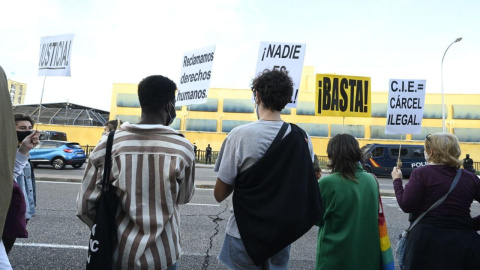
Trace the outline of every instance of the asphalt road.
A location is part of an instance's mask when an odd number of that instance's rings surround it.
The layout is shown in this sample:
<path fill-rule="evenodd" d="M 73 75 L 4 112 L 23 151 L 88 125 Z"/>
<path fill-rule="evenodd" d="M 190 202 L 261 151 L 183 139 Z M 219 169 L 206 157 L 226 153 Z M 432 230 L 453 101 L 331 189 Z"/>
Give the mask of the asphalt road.
<path fill-rule="evenodd" d="M 84 164 L 81 168 L 75 169 L 70 166 L 66 166 L 64 170 L 54 170 L 51 166 L 47 165 L 40 165 L 35 169 L 35 173 L 38 178 L 42 178 L 46 177 L 53 178 L 56 176 L 59 178 L 74 178 L 80 180 L 83 176 L 86 164 Z M 217 178 L 217 173 L 213 172 L 213 166 L 208 167 L 203 164 L 198 164 L 195 171 L 195 177 L 196 181 L 201 182 L 208 182 L 213 186 Z M 388 191 L 388 193 L 393 193 L 393 186 L 391 178 L 385 177 L 378 177 L 379 182 L 381 191 L 382 190 Z M 322 175 L 322 177 L 329 175 L 325 172 Z M 404 180 L 405 185 L 409 180 Z"/>
<path fill-rule="evenodd" d="M 67 165 L 63 170 L 54 170 L 51 166 L 47 165 L 38 165 L 35 169 L 35 174 L 37 178 L 52 177 L 57 176 L 60 178 L 75 178 L 79 180 L 83 177 L 85 168 L 86 166 L 86 162 L 81 168 L 75 169 L 72 167 Z M 213 167 L 211 164 L 208 168 L 203 164 L 199 164 L 196 168 L 195 173 L 195 177 L 196 181 L 210 181 L 215 182 L 217 174 L 213 171 Z"/>
<path fill-rule="evenodd" d="M 79 183 L 45 182 L 37 182 L 37 214 L 28 224 L 30 238 L 26 239 L 19 239 L 9 256 L 14 269 L 84 269 L 89 233 L 87 228 L 75 215 L 75 200 L 79 187 Z M 204 189 L 198 189 L 191 203 L 180 207 L 182 238 L 184 253 L 179 263 L 179 269 L 226 269 L 216 259 L 224 240 L 225 228 L 229 215 L 228 209 L 231 204 L 230 198 L 219 204 L 214 200 L 212 190 Z M 293 244 L 291 251 L 290 269 L 314 269 L 317 232 L 319 230 L 315 227 Z M 399 209 L 394 197 L 383 197 L 384 205 L 392 247 L 396 247 L 397 237 L 408 225 L 407 216 Z M 472 215 L 480 215 L 480 207 L 478 203 L 474 203 L 472 207 Z"/>

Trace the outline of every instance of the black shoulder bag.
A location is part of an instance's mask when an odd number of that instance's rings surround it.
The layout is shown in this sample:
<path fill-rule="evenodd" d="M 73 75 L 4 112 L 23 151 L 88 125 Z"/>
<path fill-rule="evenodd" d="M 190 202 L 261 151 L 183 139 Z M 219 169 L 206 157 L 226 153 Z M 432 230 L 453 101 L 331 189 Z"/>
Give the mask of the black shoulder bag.
<path fill-rule="evenodd" d="M 96 207 L 96 211 L 95 222 L 91 229 L 86 269 L 89 270 L 112 269 L 112 263 L 115 239 L 117 230 L 116 231 L 115 221 L 117 209 L 119 203 L 119 199 L 117 195 L 113 190 L 109 181 L 111 169 L 111 156 L 113 140 L 115 131 L 111 131 L 108 136 L 106 151 L 103 177 L 102 182 L 102 191 Z"/>
<path fill-rule="evenodd" d="M 317 180 L 313 169 L 312 160 L 304 132 L 297 125 L 291 124 L 291 132 L 282 138 L 289 124 L 285 124 L 269 148 L 260 160 L 237 176 L 232 199 L 235 217 L 242 241 L 248 254 L 256 265 L 260 265 L 267 259 L 271 257 L 306 233 L 315 224 L 322 218 L 322 204 Z"/>

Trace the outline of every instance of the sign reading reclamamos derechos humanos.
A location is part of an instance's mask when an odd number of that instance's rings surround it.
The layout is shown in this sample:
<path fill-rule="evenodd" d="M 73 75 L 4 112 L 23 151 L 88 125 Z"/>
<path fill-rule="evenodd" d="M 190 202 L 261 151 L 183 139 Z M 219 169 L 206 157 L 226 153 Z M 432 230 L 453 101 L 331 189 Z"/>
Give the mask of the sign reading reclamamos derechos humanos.
<path fill-rule="evenodd" d="M 257 64 L 255 73 L 255 77 L 266 69 L 273 70 L 284 70 L 288 71 L 289 75 L 292 79 L 294 86 L 291 102 L 286 105 L 286 107 L 296 108 L 303 66 L 306 47 L 306 43 L 290 43 L 268 42 L 261 42 L 259 51 Z"/>
<path fill-rule="evenodd" d="M 324 116 L 355 117 L 371 117 L 371 77 L 365 77 L 328 74 L 316 74 L 316 81 L 317 85 L 316 94 L 315 115 Z"/>
<path fill-rule="evenodd" d="M 387 120 L 385 134 L 421 134 L 421 125 L 423 117 L 425 98 L 426 80 L 415 80 L 391 79 L 389 86 L 389 94 L 387 108 Z"/>
<path fill-rule="evenodd" d="M 207 99 L 210 82 L 215 50 L 215 45 L 214 45 L 188 52 L 186 52 L 182 60 L 182 66 L 180 80 L 178 87 L 176 102 L 177 106 L 206 103 Z"/>
<path fill-rule="evenodd" d="M 40 45 L 40 52 L 38 70 L 38 76 L 71 76 L 71 58 L 72 46 L 74 34 L 67 34 L 63 35 L 42 37 Z"/>

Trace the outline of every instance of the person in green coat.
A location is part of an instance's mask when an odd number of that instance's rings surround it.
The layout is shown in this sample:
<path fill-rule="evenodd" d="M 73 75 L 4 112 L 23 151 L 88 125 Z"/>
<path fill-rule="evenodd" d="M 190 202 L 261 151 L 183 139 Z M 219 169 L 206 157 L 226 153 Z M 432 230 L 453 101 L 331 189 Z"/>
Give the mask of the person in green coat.
<path fill-rule="evenodd" d="M 347 269 L 376 270 L 381 269 L 381 258 L 378 221 L 378 209 L 379 191 L 374 176 L 364 171 L 361 164 L 362 156 L 358 141 L 352 136 L 348 134 L 338 134 L 329 141 L 327 148 L 327 153 L 330 160 L 328 167 L 332 170 L 331 174 L 320 179 L 319 186 L 323 203 L 325 209 L 322 220 L 318 225 L 319 229 L 317 245 L 316 269 L 331 269 L 338 270 Z"/>

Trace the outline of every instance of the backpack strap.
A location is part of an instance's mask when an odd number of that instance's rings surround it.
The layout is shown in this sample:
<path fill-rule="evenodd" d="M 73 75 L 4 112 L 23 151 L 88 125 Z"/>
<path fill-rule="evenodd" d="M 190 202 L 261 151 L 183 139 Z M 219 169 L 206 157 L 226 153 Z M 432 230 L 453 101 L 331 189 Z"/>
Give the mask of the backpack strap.
<path fill-rule="evenodd" d="M 104 171 L 102 181 L 102 190 L 108 190 L 110 185 L 109 184 L 109 179 L 111 171 L 111 155 L 113 142 L 115 131 L 116 130 L 114 130 L 109 133 L 107 141 L 105 159 L 104 167 Z"/>
<path fill-rule="evenodd" d="M 282 139 L 283 138 L 285 133 L 288 128 L 289 124 L 285 122 L 284 122 L 277 135 L 264 155 L 266 155 L 271 149 L 275 148 L 275 146 L 279 144 L 279 143 Z"/>

